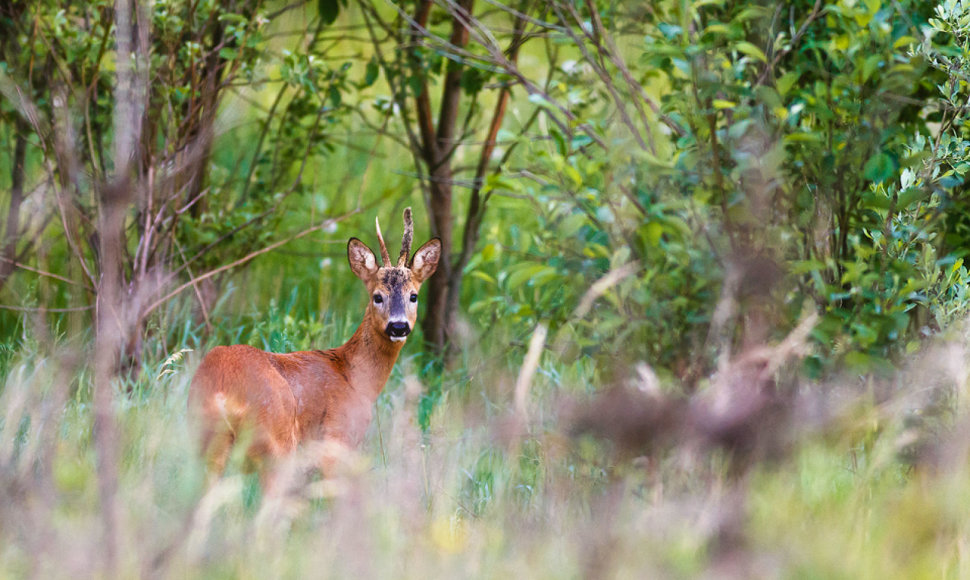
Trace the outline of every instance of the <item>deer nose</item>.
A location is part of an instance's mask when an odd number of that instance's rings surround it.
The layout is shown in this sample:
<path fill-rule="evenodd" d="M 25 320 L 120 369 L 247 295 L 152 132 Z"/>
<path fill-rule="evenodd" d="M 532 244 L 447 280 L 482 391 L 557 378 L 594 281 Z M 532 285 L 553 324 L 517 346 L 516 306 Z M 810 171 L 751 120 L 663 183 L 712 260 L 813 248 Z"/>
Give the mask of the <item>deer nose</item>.
<path fill-rule="evenodd" d="M 405 321 L 406 322 L 389 322 L 386 328 L 386 333 L 391 337 L 406 337 L 410 332 L 410 328 L 409 323 Z"/>

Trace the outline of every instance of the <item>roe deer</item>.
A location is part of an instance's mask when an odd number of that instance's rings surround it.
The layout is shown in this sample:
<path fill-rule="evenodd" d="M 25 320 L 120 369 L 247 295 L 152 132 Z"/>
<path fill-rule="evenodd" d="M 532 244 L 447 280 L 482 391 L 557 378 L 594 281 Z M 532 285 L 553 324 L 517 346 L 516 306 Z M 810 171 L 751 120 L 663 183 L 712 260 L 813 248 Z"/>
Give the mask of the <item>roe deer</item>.
<path fill-rule="evenodd" d="M 365 283 L 370 297 L 362 322 L 353 335 L 344 345 L 332 349 L 276 354 L 245 345 L 216 346 L 203 359 L 190 385 L 188 407 L 200 423 L 202 448 L 207 460 L 211 477 L 221 475 L 233 444 L 242 431 L 249 430 L 247 457 L 264 476 L 270 463 L 290 453 L 302 442 L 320 441 L 354 447 L 359 444 L 371 421 L 373 405 L 385 384 L 416 319 L 419 287 L 435 272 L 441 253 L 441 241 L 436 237 L 422 245 L 409 260 L 413 229 L 411 209 L 404 210 L 404 232 L 401 252 L 396 265 L 392 264 L 377 220 L 376 225 L 383 266 L 379 266 L 373 252 L 357 238 L 350 238 L 347 250 L 351 271 Z M 331 467 L 332 459 L 323 458 L 324 473 Z"/>

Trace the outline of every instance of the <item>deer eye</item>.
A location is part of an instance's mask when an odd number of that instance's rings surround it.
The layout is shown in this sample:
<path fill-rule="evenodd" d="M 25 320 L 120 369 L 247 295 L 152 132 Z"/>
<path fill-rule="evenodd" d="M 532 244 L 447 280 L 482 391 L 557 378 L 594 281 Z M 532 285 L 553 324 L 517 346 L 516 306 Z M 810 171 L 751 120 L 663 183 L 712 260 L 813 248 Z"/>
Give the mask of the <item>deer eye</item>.
<path fill-rule="evenodd" d="M 373 300 L 374 304 L 382 304 L 383 302 L 383 297 L 379 294 L 374 294 L 373 296 Z"/>
<path fill-rule="evenodd" d="M 416 303 L 418 299 L 418 295 L 416 293 L 412 293 L 410 296 L 410 300 L 412 303 Z"/>

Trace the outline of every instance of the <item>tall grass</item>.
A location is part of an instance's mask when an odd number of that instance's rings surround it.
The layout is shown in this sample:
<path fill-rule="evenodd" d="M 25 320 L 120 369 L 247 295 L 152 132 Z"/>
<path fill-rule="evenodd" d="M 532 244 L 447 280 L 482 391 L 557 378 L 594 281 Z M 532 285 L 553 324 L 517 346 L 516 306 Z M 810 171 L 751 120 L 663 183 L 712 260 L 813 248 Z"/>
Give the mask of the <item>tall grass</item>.
<path fill-rule="evenodd" d="M 166 330 L 180 348 L 148 360 L 136 379 L 119 382 L 115 401 L 120 433 L 120 574 L 125 577 L 619 577 L 966 577 L 970 487 L 966 415 L 967 343 L 961 336 L 913 357 L 911 368 L 885 380 L 846 377 L 833 383 L 796 385 L 796 434 L 782 455 L 756 460 L 739 473 L 726 453 L 702 449 L 690 436 L 625 452 L 619 443 L 569 435 L 592 370 L 579 364 L 566 367 L 550 351 L 542 356 L 529 398 L 530 422 L 523 424 L 510 411 L 517 366 L 501 343 L 482 343 L 464 352 L 464 367 L 448 370 L 423 430 L 418 423 L 422 403 L 421 360 L 409 346 L 379 401 L 366 445 L 348 461 L 345 475 L 329 481 L 297 472 L 285 497 L 261 497 L 258 482 L 233 462 L 225 476 L 209 487 L 185 413 L 187 387 L 200 355 L 209 344 L 232 339 L 279 351 L 324 346 L 351 332 L 356 321 L 350 314 L 314 318 L 299 312 L 298 301 L 283 297 L 267 314 L 219 321 L 210 343 L 200 342 L 201 331 L 184 322 Z M 0 577 L 99 577 L 102 544 L 95 459 L 91 437 L 90 370 L 76 345 L 27 342 L 8 348 L 0 406 Z"/>

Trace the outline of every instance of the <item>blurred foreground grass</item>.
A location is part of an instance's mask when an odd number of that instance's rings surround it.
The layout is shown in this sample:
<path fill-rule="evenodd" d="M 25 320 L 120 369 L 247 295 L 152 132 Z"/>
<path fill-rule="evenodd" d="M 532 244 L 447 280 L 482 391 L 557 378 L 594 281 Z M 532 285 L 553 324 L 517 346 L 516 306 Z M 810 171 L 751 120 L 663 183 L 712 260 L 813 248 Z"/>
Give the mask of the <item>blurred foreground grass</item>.
<path fill-rule="evenodd" d="M 426 432 L 416 420 L 421 405 L 420 360 L 409 347 L 377 404 L 377 415 L 364 449 L 348 461 L 348 474 L 331 482 L 296 477 L 286 499 L 262 498 L 256 480 L 234 467 L 209 490 L 184 413 L 187 385 L 203 349 L 189 331 L 182 338 L 186 351 L 146 363 L 138 381 L 121 384 L 116 404 L 123 440 L 120 480 L 122 576 L 259 578 L 272 577 L 551 577 L 873 578 L 966 577 L 970 490 L 967 419 L 962 410 L 968 370 L 966 341 L 940 342 L 912 358 L 910 369 L 882 380 L 849 377 L 829 384 L 798 384 L 798 392 L 822 395 L 796 399 L 802 419 L 784 454 L 734 471 L 725 453 L 703 451 L 687 438 L 625 455 L 609 442 L 567 436 L 573 411 L 594 378 L 580 362 L 568 368 L 550 351 L 543 358 L 530 395 L 530 423 L 517 426 L 509 409 L 517 366 L 500 343 L 481 344 L 465 354 L 463 367 L 446 372 Z M 99 577 L 102 542 L 86 368 L 69 343 L 50 350 L 26 342 L 7 353 L 0 405 L 0 577 Z M 301 323 L 290 302 L 232 336 L 256 345 L 285 350 L 334 343 L 353 329 L 353 317 Z"/>

